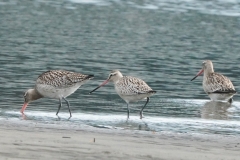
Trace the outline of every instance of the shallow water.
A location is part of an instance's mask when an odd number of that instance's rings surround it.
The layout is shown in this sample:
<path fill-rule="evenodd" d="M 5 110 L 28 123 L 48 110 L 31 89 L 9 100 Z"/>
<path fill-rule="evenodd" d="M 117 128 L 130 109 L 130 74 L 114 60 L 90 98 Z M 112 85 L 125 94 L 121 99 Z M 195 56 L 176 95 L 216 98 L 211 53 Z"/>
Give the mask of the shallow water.
<path fill-rule="evenodd" d="M 112 128 L 130 130 L 141 130 L 161 132 L 236 135 L 240 135 L 240 99 L 237 94 L 231 107 L 228 103 L 210 102 L 208 97 L 204 93 L 201 84 L 202 76 L 190 83 L 190 79 L 199 71 L 203 60 L 209 59 L 213 61 L 215 70 L 229 77 L 232 81 L 237 91 L 239 91 L 238 80 L 240 53 L 240 1 L 236 0 L 232 1 L 204 1 L 196 0 L 186 1 L 166 0 L 149 1 L 145 0 L 141 1 L 96 0 L 86 1 L 82 0 L 50 1 L 37 0 L 33 1 L 18 1 L 13 0 L 0 2 L 0 57 L 0 90 L 2 91 L 0 105 L 0 118 L 26 120 L 41 123 L 87 125 L 103 128 Z M 62 69 L 74 71 L 86 74 L 94 74 L 95 78 L 84 85 L 72 95 L 67 98 L 71 104 L 73 117 L 69 119 L 69 115 L 65 102 L 59 114 L 59 117 L 55 116 L 59 101 L 48 99 L 42 99 L 30 104 L 26 110 L 23 117 L 19 112 L 23 103 L 23 94 L 25 90 L 34 86 L 35 81 L 39 74 L 49 69 Z M 157 94 L 151 97 L 149 103 L 144 111 L 145 119 L 139 120 L 139 111 L 145 102 L 141 101 L 130 105 L 131 110 L 130 119 L 126 122 L 126 104 L 115 92 L 112 84 L 108 84 L 90 95 L 88 93 L 106 79 L 112 69 L 118 69 L 124 74 L 138 77 L 147 82 L 152 89 L 156 90 Z"/>

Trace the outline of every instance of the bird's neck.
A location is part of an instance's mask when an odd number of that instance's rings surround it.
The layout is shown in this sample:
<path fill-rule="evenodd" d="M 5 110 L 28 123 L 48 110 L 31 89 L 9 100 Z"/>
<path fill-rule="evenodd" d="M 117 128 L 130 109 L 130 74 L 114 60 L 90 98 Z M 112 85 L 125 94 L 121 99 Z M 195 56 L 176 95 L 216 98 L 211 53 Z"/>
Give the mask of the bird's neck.
<path fill-rule="evenodd" d="M 29 92 L 31 92 L 31 98 L 33 101 L 44 97 L 35 89 L 33 89 Z"/>
<path fill-rule="evenodd" d="M 206 68 L 208 69 L 204 69 L 204 77 L 210 75 L 208 74 L 214 73 L 214 72 L 213 68 Z"/>
<path fill-rule="evenodd" d="M 118 77 L 116 80 L 115 78 L 113 82 L 114 84 L 114 85 L 118 83 L 122 80 L 123 77 Z"/>

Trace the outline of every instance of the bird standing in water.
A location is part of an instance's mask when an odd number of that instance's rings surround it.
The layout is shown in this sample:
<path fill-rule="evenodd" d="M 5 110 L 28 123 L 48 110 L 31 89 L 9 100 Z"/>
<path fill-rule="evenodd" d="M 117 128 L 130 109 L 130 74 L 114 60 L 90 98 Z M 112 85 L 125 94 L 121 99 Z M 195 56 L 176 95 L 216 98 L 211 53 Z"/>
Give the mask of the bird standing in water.
<path fill-rule="evenodd" d="M 69 103 L 66 99 L 66 96 L 67 97 L 73 93 L 83 84 L 94 77 L 94 75 L 84 75 L 80 73 L 70 72 L 71 71 L 57 70 L 51 70 L 43 73 L 37 78 L 35 86 L 33 89 L 29 89 L 25 92 L 24 97 L 24 104 L 21 110 L 21 113 L 23 113 L 29 103 L 33 101 L 44 97 L 56 99 L 59 99 L 59 106 L 56 114 L 57 116 L 62 105 L 62 99 L 66 101 L 70 115 L 70 117 L 72 116 Z"/>
<path fill-rule="evenodd" d="M 117 93 L 127 104 L 127 110 L 128 116 L 127 116 L 129 119 L 129 103 L 134 102 L 140 101 L 141 100 L 147 98 L 147 100 L 145 104 L 142 108 L 140 112 L 140 119 L 144 118 L 143 117 L 143 110 L 146 106 L 149 101 L 149 97 L 156 93 L 156 91 L 152 90 L 144 81 L 138 78 L 133 77 L 129 76 L 123 76 L 121 72 L 117 70 L 113 70 L 109 75 L 109 77 L 103 83 L 89 93 L 95 92 L 94 91 L 103 86 L 109 82 L 113 82 Z"/>
<path fill-rule="evenodd" d="M 195 78 L 203 73 L 204 73 L 202 85 L 205 92 L 207 93 L 211 100 L 216 101 L 226 100 L 227 101 L 230 103 L 232 103 L 232 98 L 235 93 L 236 95 L 236 91 L 232 83 L 229 78 L 226 77 L 221 74 L 214 72 L 213 65 L 211 61 L 209 60 L 203 61 L 202 68 L 197 74 L 191 81 L 195 79 Z"/>

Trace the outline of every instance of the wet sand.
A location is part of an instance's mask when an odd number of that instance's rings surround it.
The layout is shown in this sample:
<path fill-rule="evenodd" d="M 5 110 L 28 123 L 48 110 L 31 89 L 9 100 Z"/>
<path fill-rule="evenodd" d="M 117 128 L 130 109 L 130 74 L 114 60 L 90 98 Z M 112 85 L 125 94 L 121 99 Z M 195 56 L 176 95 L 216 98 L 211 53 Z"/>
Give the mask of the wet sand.
<path fill-rule="evenodd" d="M 25 124 L 26 121 L 21 121 L 18 123 L 13 123 L 6 120 L 1 120 L 0 124 L 0 155 L 1 159 L 82 159 L 86 160 L 97 159 L 109 160 L 132 159 L 138 159 L 150 160 L 154 159 L 167 160 L 204 160 L 208 159 L 215 160 L 237 160 L 240 156 L 240 141 L 239 137 L 221 136 L 203 136 L 180 134 L 172 134 L 172 135 L 165 133 L 131 131 L 112 129 L 90 128 L 86 127 L 73 128 L 61 127 L 49 124 L 27 123 Z"/>

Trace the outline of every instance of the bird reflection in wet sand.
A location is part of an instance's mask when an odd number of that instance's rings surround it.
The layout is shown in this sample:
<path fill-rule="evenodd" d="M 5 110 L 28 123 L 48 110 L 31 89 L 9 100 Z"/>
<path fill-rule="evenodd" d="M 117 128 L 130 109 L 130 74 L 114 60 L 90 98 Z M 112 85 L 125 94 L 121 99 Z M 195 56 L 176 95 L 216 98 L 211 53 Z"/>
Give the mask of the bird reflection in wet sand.
<path fill-rule="evenodd" d="M 146 131 L 150 131 L 152 130 L 148 124 L 144 120 L 136 122 L 137 121 L 132 121 L 128 119 L 126 120 L 128 121 L 121 121 L 118 125 L 119 127 L 127 129 L 138 130 Z"/>
<path fill-rule="evenodd" d="M 231 104 L 227 102 L 215 101 L 209 101 L 211 102 L 206 102 L 203 107 L 201 111 L 201 118 L 208 119 L 213 119 L 224 120 L 228 119 L 229 112 L 227 111 L 231 106 Z"/>

